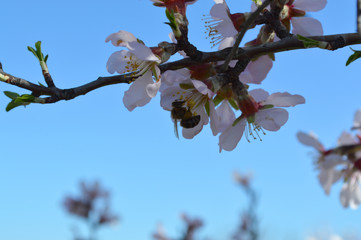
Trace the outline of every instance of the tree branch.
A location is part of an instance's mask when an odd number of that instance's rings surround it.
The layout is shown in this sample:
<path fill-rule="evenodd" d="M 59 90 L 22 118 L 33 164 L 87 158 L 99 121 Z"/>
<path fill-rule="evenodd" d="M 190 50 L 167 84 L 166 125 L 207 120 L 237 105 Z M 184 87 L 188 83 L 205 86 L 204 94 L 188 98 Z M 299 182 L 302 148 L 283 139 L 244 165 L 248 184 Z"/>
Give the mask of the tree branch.
<path fill-rule="evenodd" d="M 122 83 L 130 83 L 136 79 L 131 73 L 127 74 L 103 77 L 99 77 L 98 79 L 83 85 L 77 87 L 66 89 L 52 88 L 35 84 L 28 81 L 5 72 L 0 67 L 0 81 L 23 88 L 31 91 L 38 96 L 44 95 L 48 95 L 43 103 L 54 103 L 63 100 L 70 100 L 79 96 L 84 95 L 94 90 L 105 86 Z M 275 53 L 299 49 L 305 49 L 303 42 L 298 40 L 296 36 L 292 36 L 283 39 L 279 41 L 241 48 L 239 48 L 233 59 L 250 59 L 271 53 Z M 231 47 L 217 52 L 203 52 L 201 59 L 197 61 L 188 58 L 160 65 L 159 67 L 162 73 L 168 70 L 175 70 L 196 65 L 200 63 L 204 63 L 224 61 L 231 52 Z M 337 47 L 331 50 L 350 45 L 361 44 L 361 36 L 357 33 L 350 33 L 346 34 L 342 34 L 332 35 L 307 37 L 315 40 L 327 42 L 331 45 L 336 42 Z M 338 44 L 342 41 L 342 45 Z"/>

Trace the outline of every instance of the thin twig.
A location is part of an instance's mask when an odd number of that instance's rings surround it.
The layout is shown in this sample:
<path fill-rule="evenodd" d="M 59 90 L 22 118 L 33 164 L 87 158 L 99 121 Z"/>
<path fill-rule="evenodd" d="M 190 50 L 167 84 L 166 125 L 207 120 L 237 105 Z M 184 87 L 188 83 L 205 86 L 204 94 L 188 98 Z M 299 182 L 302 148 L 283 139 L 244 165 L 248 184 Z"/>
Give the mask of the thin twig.
<path fill-rule="evenodd" d="M 239 45 L 243 38 L 245 34 L 248 29 L 253 23 L 257 18 L 263 9 L 269 5 L 272 1 L 273 0 L 267 0 L 263 2 L 261 6 L 258 7 L 256 11 L 251 14 L 251 15 L 246 21 L 243 26 L 241 31 L 238 33 L 237 38 L 228 57 L 226 59 L 222 67 L 222 70 L 223 72 L 227 70 L 228 68 L 229 63 L 232 59 L 233 57 L 236 53 L 238 49 Z"/>

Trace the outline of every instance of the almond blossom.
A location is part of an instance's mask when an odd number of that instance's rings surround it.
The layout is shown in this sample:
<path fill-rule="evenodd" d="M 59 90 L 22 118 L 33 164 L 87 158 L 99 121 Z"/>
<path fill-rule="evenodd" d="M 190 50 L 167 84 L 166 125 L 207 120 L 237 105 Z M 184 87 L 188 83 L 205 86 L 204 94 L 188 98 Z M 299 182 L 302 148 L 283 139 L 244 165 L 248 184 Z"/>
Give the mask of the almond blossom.
<path fill-rule="evenodd" d="M 298 34 L 306 36 L 317 35 L 323 35 L 323 31 L 322 24 L 317 20 L 313 18 L 304 16 L 309 12 L 316 12 L 321 10 L 327 5 L 327 0 L 289 0 L 284 6 L 283 10 L 282 10 L 280 15 L 280 19 L 289 31 L 292 23 L 292 34 Z M 252 3 L 252 11 L 256 10 L 256 5 Z"/>
<path fill-rule="evenodd" d="M 277 107 L 287 107 L 294 106 L 305 103 L 305 99 L 299 95 L 292 95 L 286 92 L 282 93 L 275 93 L 270 95 L 265 91 L 261 89 L 256 89 L 249 92 L 249 96 L 244 98 L 243 102 L 239 102 L 239 107 L 243 114 L 219 136 L 219 148 L 221 153 L 222 150 L 231 151 L 236 147 L 246 128 L 245 136 L 249 142 L 248 135 L 252 136 L 255 139 L 260 138 L 259 133 L 265 134 L 263 129 L 270 131 L 277 131 L 288 121 L 288 113 L 285 109 Z"/>
<path fill-rule="evenodd" d="M 300 142 L 308 146 L 314 147 L 318 153 L 315 164 L 319 172 L 318 178 L 321 185 L 327 195 L 329 195 L 332 185 L 343 178 L 344 182 L 340 194 L 340 199 L 341 203 L 345 208 L 349 207 L 355 210 L 361 202 L 361 191 L 359 185 L 361 178 L 360 168 L 357 166 L 357 162 L 361 160 L 361 143 L 359 139 L 355 139 L 352 135 L 346 132 L 342 133 L 338 140 L 338 147 L 332 149 L 326 150 L 314 134 L 307 134 L 303 132 L 299 132 L 297 136 Z"/>
<path fill-rule="evenodd" d="M 114 46 L 126 47 L 128 50 L 115 51 L 109 58 L 107 64 L 107 71 L 112 74 L 116 72 L 122 74 L 127 73 L 131 73 L 136 79 L 125 93 L 123 98 L 123 102 L 127 109 L 130 111 L 137 107 L 146 105 L 153 97 L 155 97 L 161 84 L 159 64 L 168 60 L 170 56 L 162 47 L 162 43 L 157 47 L 149 48 L 143 44 L 143 42 L 137 39 L 132 33 L 120 30 L 122 31 L 117 32 L 110 35 L 106 38 L 106 42 L 111 41 Z"/>
<path fill-rule="evenodd" d="M 203 125 L 207 125 L 211 118 L 211 127 L 213 132 L 217 132 L 216 127 L 216 122 L 217 120 L 215 108 L 212 98 L 214 94 L 203 81 L 192 79 L 190 70 L 185 69 L 174 71 L 167 71 L 161 76 L 167 84 L 164 84 L 161 90 L 161 105 L 165 110 L 172 111 L 174 102 L 179 101 L 184 102 L 184 107 L 190 110 L 194 117 L 200 115 L 200 120 L 197 125 L 191 128 L 184 128 L 183 126 L 182 133 L 183 137 L 187 139 L 191 139 L 203 129 Z M 177 119 L 173 119 L 176 125 Z"/>
<path fill-rule="evenodd" d="M 241 30 L 240 26 L 244 23 L 249 16 L 249 13 L 237 13 L 231 14 L 228 6 L 225 0 L 213 0 L 216 4 L 211 8 L 210 13 L 210 18 L 205 19 L 206 28 L 208 33 L 208 37 L 210 37 L 212 45 L 214 46 L 218 44 L 224 40 L 228 43 L 232 42 L 237 34 Z"/>

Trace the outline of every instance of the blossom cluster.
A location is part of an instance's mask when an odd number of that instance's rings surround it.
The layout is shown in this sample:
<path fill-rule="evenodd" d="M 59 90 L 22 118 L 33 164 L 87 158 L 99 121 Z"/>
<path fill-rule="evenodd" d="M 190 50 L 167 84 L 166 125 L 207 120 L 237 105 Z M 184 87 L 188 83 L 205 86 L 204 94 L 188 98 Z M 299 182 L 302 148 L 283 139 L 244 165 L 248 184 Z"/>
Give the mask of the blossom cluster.
<path fill-rule="evenodd" d="M 175 133 L 178 138 L 178 122 L 182 128 L 182 134 L 184 138 L 191 139 L 201 131 L 204 125 L 210 124 L 213 135 L 219 135 L 219 150 L 231 151 L 235 148 L 244 134 L 248 141 L 252 138 L 261 140 L 266 131 L 278 131 L 288 120 L 288 112 L 283 108 L 305 103 L 305 99 L 299 95 L 286 92 L 278 92 L 271 94 L 260 88 L 249 90 L 250 85 L 261 84 L 266 77 L 272 67 L 274 58 L 273 54 L 259 56 L 250 60 L 246 67 L 238 73 L 237 83 L 220 84 L 218 80 L 220 75 L 219 69 L 223 62 L 198 63 L 186 68 L 170 71 L 161 72 L 159 65 L 165 62 L 177 51 L 186 58 L 191 57 L 197 53 L 189 44 L 187 34 L 188 21 L 186 17 L 186 7 L 198 0 L 151 0 L 155 6 L 166 8 L 166 13 L 172 32 L 171 36 L 173 43 L 161 42 L 157 47 L 148 47 L 131 33 L 124 31 L 113 33 L 106 38 L 106 42 L 111 42 L 114 46 L 126 48 L 112 54 L 107 63 L 107 70 L 111 73 L 130 74 L 135 79 L 128 90 L 124 93 L 123 102 L 126 108 L 131 111 L 138 107 L 145 105 L 160 92 L 161 97 L 160 104 L 163 109 L 169 111 L 175 127 Z M 231 13 L 225 0 L 214 0 L 215 4 L 210 11 L 209 17 L 206 21 L 206 29 L 213 45 L 219 44 L 219 50 L 232 46 L 243 25 L 252 13 Z M 307 11 L 319 11 L 326 5 L 326 0 L 291 0 L 283 6 L 279 19 L 289 31 L 295 32 L 307 35 L 322 34 L 322 26 L 318 21 L 312 18 L 304 17 Z M 246 44 L 246 46 L 259 44 L 278 40 L 275 31 L 263 25 L 256 39 Z M 235 69 L 239 60 L 234 60 L 229 63 L 229 68 Z M 169 47 L 173 44 L 177 45 L 176 51 L 172 52 Z M 255 11 L 257 6 L 253 5 L 250 10 Z M 235 90 L 237 84 L 239 89 Z"/>
<path fill-rule="evenodd" d="M 118 221 L 118 217 L 110 211 L 109 198 L 109 193 L 103 189 L 98 182 L 91 183 L 87 184 L 85 182 L 81 182 L 80 186 L 81 190 L 80 196 L 76 197 L 71 196 L 67 196 L 64 200 L 63 204 L 67 212 L 72 215 L 79 217 L 87 221 L 91 226 L 96 227 L 107 224 L 111 224 Z"/>
<path fill-rule="evenodd" d="M 338 140 L 338 146 L 327 150 L 313 133 L 298 132 L 297 136 L 299 141 L 305 145 L 313 147 L 316 151 L 316 154 L 314 162 L 317 170 L 319 171 L 318 178 L 321 185 L 327 195 L 330 193 L 332 187 L 336 182 L 341 181 L 343 182 L 342 188 L 340 194 L 340 199 L 341 203 L 345 208 L 348 207 L 355 209 L 361 204 L 361 190 L 359 185 L 361 178 L 361 108 L 355 113 L 354 120 L 354 125 L 352 129 L 359 131 L 354 135 L 346 131 L 342 132 L 342 133 Z"/>

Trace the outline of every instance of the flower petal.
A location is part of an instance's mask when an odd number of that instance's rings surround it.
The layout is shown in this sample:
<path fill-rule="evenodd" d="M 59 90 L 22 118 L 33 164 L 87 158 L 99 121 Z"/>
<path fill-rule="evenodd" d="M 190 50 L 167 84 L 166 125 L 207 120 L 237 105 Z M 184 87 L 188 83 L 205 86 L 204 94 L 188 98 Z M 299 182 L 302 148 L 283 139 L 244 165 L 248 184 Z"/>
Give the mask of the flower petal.
<path fill-rule="evenodd" d="M 354 116 L 354 126 L 352 127 L 357 128 L 361 128 L 361 109 L 357 110 Z"/>
<path fill-rule="evenodd" d="M 294 5 L 295 8 L 298 8 L 305 11 L 310 12 L 314 12 L 322 10 L 326 5 L 327 4 L 327 0 L 296 0 L 293 5 Z"/>
<path fill-rule="evenodd" d="M 215 94 L 207 87 L 207 85 L 201 81 L 197 80 L 191 80 L 194 86 L 201 94 L 209 96 L 207 97 L 209 98 L 213 98 L 211 97 Z"/>
<path fill-rule="evenodd" d="M 221 37 L 234 37 L 238 32 L 235 28 L 232 21 L 229 19 L 225 19 L 216 26 L 215 25 L 215 29 L 223 36 Z"/>
<path fill-rule="evenodd" d="M 229 37 L 225 37 L 220 43 L 218 49 L 219 50 L 221 50 L 229 47 L 233 47 L 234 43 L 236 39 L 237 35 L 236 35 Z"/>
<path fill-rule="evenodd" d="M 121 74 L 127 71 L 127 69 L 125 68 L 128 64 L 127 65 L 127 60 L 131 54 L 127 51 L 125 50 L 121 50 L 123 51 L 117 51 L 112 54 L 108 59 L 106 67 L 108 72 L 112 74 L 116 72 L 120 73 Z"/>
<path fill-rule="evenodd" d="M 154 54 L 153 53 L 150 48 L 138 42 L 131 42 L 128 44 L 129 52 L 133 53 L 136 57 L 142 60 L 147 61 L 155 62 L 159 64 L 161 61 L 160 57 L 159 57 Z"/>
<path fill-rule="evenodd" d="M 296 18 L 292 18 L 291 23 L 292 21 L 292 28 L 293 26 L 292 33 L 295 34 L 299 34 L 304 36 L 308 36 L 323 35 L 323 31 L 322 24 L 317 20 L 313 18 L 307 17 L 298 17 Z"/>
<path fill-rule="evenodd" d="M 260 102 L 264 101 L 269 97 L 269 93 L 266 91 L 262 89 L 256 89 L 249 91 L 249 95 L 251 95 L 254 99 L 256 102 Z"/>
<path fill-rule="evenodd" d="M 210 11 L 210 15 L 214 18 L 223 20 L 228 19 L 230 19 L 229 14 L 229 10 L 226 4 L 222 3 L 218 3 L 214 5 L 213 6 Z"/>
<path fill-rule="evenodd" d="M 341 146 L 356 144 L 359 142 L 349 133 L 345 131 L 344 130 L 338 140 L 338 145 Z"/>
<path fill-rule="evenodd" d="M 193 139 L 195 135 L 196 136 L 203 128 L 203 124 L 201 120 L 194 128 L 184 128 L 183 126 L 182 130 L 182 134 L 185 139 Z"/>
<path fill-rule="evenodd" d="M 270 131 L 277 131 L 287 122 L 288 118 L 288 113 L 285 109 L 279 108 L 273 108 L 269 109 L 261 110 L 255 114 L 255 122 L 263 128 Z"/>
<path fill-rule="evenodd" d="M 321 169 L 319 175 L 318 173 L 318 178 L 321 185 L 324 190 L 326 195 L 329 195 L 332 185 L 340 179 L 342 175 L 342 172 L 338 170 L 332 168 L 330 169 Z"/>
<path fill-rule="evenodd" d="M 123 30 L 119 30 L 121 31 L 114 33 L 110 35 L 106 38 L 105 42 L 107 42 L 111 41 L 111 43 L 115 46 L 120 46 L 127 47 L 129 42 L 137 41 L 137 38 L 131 33 Z"/>
<path fill-rule="evenodd" d="M 146 105 L 151 99 L 148 94 L 146 90 L 146 88 L 148 85 L 153 83 L 152 75 L 152 71 L 147 71 L 145 74 L 135 80 L 135 81 L 125 93 L 124 92 L 123 102 L 126 108 L 130 111 L 135 110 L 133 109 L 137 107 Z"/>
<path fill-rule="evenodd" d="M 259 84 L 264 80 L 271 69 L 273 65 L 273 63 L 271 59 L 268 55 L 264 55 L 260 57 L 255 61 L 251 61 L 248 65 L 245 70 L 240 76 L 240 80 L 244 83 L 248 83 Z M 246 75 L 249 74 L 250 76 L 243 77 L 242 75 Z"/>
<path fill-rule="evenodd" d="M 297 137 L 300 142 L 305 145 L 313 147 L 317 150 L 320 151 L 324 151 L 324 146 L 318 141 L 317 136 L 313 133 L 312 132 L 308 134 L 304 132 L 301 131 L 297 133 Z"/>
<path fill-rule="evenodd" d="M 217 125 L 218 129 L 217 133 L 225 131 L 225 129 L 232 125 L 236 118 L 235 115 L 234 111 L 231 108 L 227 100 L 224 100 L 220 106 L 216 109 L 218 120 L 217 119 L 218 124 Z"/>
<path fill-rule="evenodd" d="M 361 191 L 358 182 L 358 177 L 354 176 L 356 174 L 360 174 L 356 172 L 350 177 L 349 181 L 345 182 L 342 187 L 342 189 L 340 193 L 340 199 L 341 203 L 345 208 L 348 207 L 355 209 L 360 205 L 361 201 Z"/>
<path fill-rule="evenodd" d="M 265 104 L 269 104 L 273 105 L 277 107 L 286 107 L 295 106 L 299 104 L 304 104 L 305 102 L 305 98 L 300 95 L 292 95 L 287 92 L 282 93 L 278 92 L 279 93 L 274 93 L 269 96 L 264 103 Z"/>
<path fill-rule="evenodd" d="M 221 153 L 222 149 L 223 149 L 227 151 L 231 151 L 235 148 L 242 137 L 246 125 L 246 121 L 244 118 L 234 126 L 230 125 L 224 132 L 223 131 L 219 138 L 219 150 Z"/>

